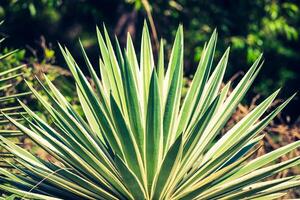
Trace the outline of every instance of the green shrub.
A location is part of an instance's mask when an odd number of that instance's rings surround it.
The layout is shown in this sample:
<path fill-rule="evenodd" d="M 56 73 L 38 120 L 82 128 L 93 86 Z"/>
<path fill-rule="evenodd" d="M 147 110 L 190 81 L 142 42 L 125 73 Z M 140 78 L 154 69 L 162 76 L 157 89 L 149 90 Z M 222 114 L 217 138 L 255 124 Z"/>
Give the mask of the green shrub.
<path fill-rule="evenodd" d="M 274 165 L 276 159 L 300 146 L 300 140 L 248 162 L 252 154 L 259 149 L 259 143 L 263 136 L 259 134 L 266 126 L 286 105 L 292 97 L 287 100 L 267 115 L 262 116 L 276 97 L 279 90 L 274 92 L 227 132 L 222 138 L 216 138 L 246 93 L 262 66 L 261 55 L 231 92 L 228 89 L 233 85 L 229 82 L 222 88 L 222 83 L 229 56 L 229 49 L 225 51 L 224 55 L 212 71 L 212 66 L 217 36 L 217 32 L 213 33 L 209 42 L 205 46 L 196 73 L 184 99 L 181 99 L 183 80 L 183 27 L 179 26 L 167 67 L 164 73 L 165 65 L 163 42 L 155 65 L 148 28 L 146 24 L 143 30 L 139 64 L 130 36 L 128 36 L 127 45 L 123 53 L 116 39 L 116 48 L 113 47 L 105 28 L 104 35 L 97 29 L 101 57 L 99 61 L 101 80 L 97 75 L 81 45 L 86 64 L 90 72 L 92 83 L 86 78 L 66 47 L 60 47 L 63 55 L 76 83 L 77 93 L 84 115 L 80 115 L 45 75 L 45 83 L 39 82 L 46 97 L 29 84 L 29 88 L 51 116 L 53 123 L 46 123 L 26 105 L 20 102 L 29 117 L 24 117 L 26 123 L 20 123 L 6 114 L 6 118 L 56 159 L 55 163 L 41 159 L 1 136 L 1 145 L 14 155 L 17 162 L 14 166 L 18 174 L 0 168 L 2 174 L 0 188 L 7 196 L 28 199 L 274 199 L 282 196 L 285 190 L 300 185 L 299 176 L 294 176 L 267 181 L 266 178 L 300 163 L 300 156 Z"/>

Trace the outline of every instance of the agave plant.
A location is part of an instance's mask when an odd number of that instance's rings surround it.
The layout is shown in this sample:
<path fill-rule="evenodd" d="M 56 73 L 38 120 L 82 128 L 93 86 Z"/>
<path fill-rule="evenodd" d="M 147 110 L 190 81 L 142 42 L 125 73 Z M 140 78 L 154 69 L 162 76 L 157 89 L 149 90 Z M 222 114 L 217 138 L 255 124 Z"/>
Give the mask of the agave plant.
<path fill-rule="evenodd" d="M 300 176 L 293 176 L 271 180 L 267 178 L 281 171 L 300 164 L 300 156 L 277 164 L 276 159 L 300 146 L 300 140 L 250 161 L 248 159 L 259 149 L 263 135 L 258 135 L 276 115 L 285 107 L 292 97 L 267 114 L 263 115 L 274 100 L 279 91 L 275 91 L 219 139 L 220 132 L 244 96 L 260 70 L 262 63 L 261 55 L 230 93 L 231 81 L 224 86 L 222 83 L 228 60 L 229 48 L 213 69 L 213 59 L 216 46 L 217 35 L 216 30 L 204 47 L 197 70 L 185 98 L 181 99 L 183 79 L 183 27 L 179 26 L 167 67 L 165 68 L 164 47 L 161 41 L 157 64 L 154 60 L 148 28 L 145 23 L 141 39 L 140 62 L 138 62 L 135 50 L 129 34 L 126 48 L 122 51 L 117 40 L 114 48 L 105 27 L 102 34 L 97 27 L 97 33 L 101 56 L 99 60 L 99 67 L 93 67 L 81 44 L 81 50 L 91 77 L 92 82 L 87 79 L 66 47 L 59 46 L 75 81 L 82 112 L 76 111 L 60 91 L 45 75 L 45 81 L 39 81 L 41 92 L 31 85 L 27 84 L 31 91 L 48 112 L 53 123 L 49 124 L 36 114 L 26 105 L 20 101 L 20 105 L 24 108 L 28 115 L 24 117 L 25 123 L 20 123 L 7 114 L 2 114 L 13 124 L 55 158 L 56 162 L 45 161 L 0 135 L 1 145 L 15 156 L 16 164 L 7 161 L 15 168 L 14 172 L 0 168 L 2 174 L 0 188 L 3 192 L 3 197 L 29 199 L 172 199 L 275 199 L 284 195 L 283 191 L 300 185 Z M 96 74 L 100 71 L 101 78 Z"/>
<path fill-rule="evenodd" d="M 22 93 L 12 94 L 8 95 L 7 90 L 8 90 L 15 85 L 16 79 L 22 75 L 23 74 L 19 72 L 20 69 L 24 67 L 24 65 L 20 65 L 22 66 L 15 67 L 11 69 L 7 69 L 3 71 L 0 71 L 0 110 L 7 113 L 7 115 L 14 116 L 19 116 L 20 114 L 20 110 L 22 107 L 18 105 L 15 105 L 15 100 L 13 100 L 17 97 L 20 97 L 28 94 L 28 92 Z M 20 136 L 21 132 L 17 130 L 7 130 L 4 128 L 8 127 L 9 121 L 5 118 L 3 114 L 0 114 L 0 125 L 1 129 L 0 132 L 2 136 L 10 137 L 15 137 Z M 10 52 L 0 57 L 0 60 L 6 57 L 7 57 L 15 52 Z"/>
<path fill-rule="evenodd" d="M 0 68 L 0 110 L 10 116 L 19 117 L 18 121 L 21 119 L 20 116 L 22 107 L 18 103 L 14 98 L 20 98 L 24 96 L 29 94 L 30 92 L 17 93 L 14 89 L 15 86 L 22 81 L 22 69 L 25 65 L 11 67 L 1 64 Z M 10 138 L 13 141 L 18 141 L 15 139 L 23 134 L 18 130 L 14 129 L 9 125 L 9 121 L 5 118 L 3 114 L 0 114 L 0 133 L 2 137 Z M 13 156 L 8 152 L 6 152 L 4 148 L 0 148 L 0 167 L 10 167 L 3 163 L 3 158 Z M 0 57 L 0 62 L 6 59 L 10 59 L 9 57 L 16 53 L 19 50 L 14 50 L 7 53 L 3 53 Z M 5 38 L 0 39 L 0 44 L 4 42 Z M 0 24 L 2 26 L 3 21 Z"/>

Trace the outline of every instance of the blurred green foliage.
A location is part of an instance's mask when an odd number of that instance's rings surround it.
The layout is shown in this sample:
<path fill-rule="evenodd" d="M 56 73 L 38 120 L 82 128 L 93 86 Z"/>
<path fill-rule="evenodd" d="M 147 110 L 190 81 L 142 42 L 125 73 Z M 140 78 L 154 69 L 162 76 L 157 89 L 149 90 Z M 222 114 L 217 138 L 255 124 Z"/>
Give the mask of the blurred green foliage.
<path fill-rule="evenodd" d="M 256 88 L 256 92 L 266 94 L 275 88 L 283 86 L 283 84 L 290 84 L 295 80 L 300 78 L 298 74 L 299 70 L 299 42 L 298 35 L 300 18 L 299 7 L 295 1 L 271 1 L 267 0 L 245 1 L 196 1 L 183 0 L 179 1 L 169 1 L 168 4 L 164 1 L 153 6 L 153 15 L 156 16 L 160 13 L 164 13 L 169 22 L 182 22 L 187 30 L 186 39 L 186 45 L 190 51 L 187 54 L 187 60 L 189 55 L 195 55 L 192 61 L 192 66 L 196 66 L 194 62 L 198 60 L 202 49 L 201 45 L 206 41 L 209 33 L 217 26 L 223 46 L 218 48 L 220 51 L 218 55 L 229 45 L 231 46 L 231 54 L 233 62 L 231 62 L 233 73 L 241 69 L 244 71 L 257 57 L 260 53 L 264 51 L 266 62 L 263 70 L 260 82 Z M 158 30 L 167 30 L 162 27 L 169 27 L 166 22 L 160 22 L 166 19 L 157 17 Z M 194 67 L 189 67 L 188 72 L 193 71 Z"/>
<path fill-rule="evenodd" d="M 231 60 L 228 74 L 232 74 L 246 70 L 249 66 L 260 53 L 264 52 L 265 62 L 264 67 L 253 92 L 264 95 L 269 94 L 276 88 L 284 86 L 283 96 L 287 96 L 300 89 L 300 55 L 300 42 L 298 33 L 300 29 L 300 1 L 286 0 L 257 0 L 247 1 L 225 0 L 162 0 L 149 1 L 145 0 L 31 0 L 24 1 L 19 0 L 1 0 L 0 5 L 0 17 L 6 20 L 3 29 L 7 36 L 11 37 L 8 46 L 16 48 L 22 47 L 26 50 L 25 61 L 64 66 L 62 58 L 57 51 L 57 41 L 67 45 L 78 60 L 82 60 L 79 52 L 74 50 L 79 48 L 77 40 L 79 36 L 96 66 L 98 52 L 95 34 L 95 24 L 101 25 L 104 21 L 108 29 L 118 35 L 122 44 L 126 39 L 126 32 L 130 31 L 135 41 L 139 41 L 141 33 L 136 31 L 141 29 L 144 19 L 149 17 L 149 13 L 152 15 L 159 38 L 165 38 L 166 44 L 171 45 L 175 33 L 170 30 L 175 30 L 179 23 L 183 23 L 185 30 L 185 72 L 188 78 L 193 73 L 197 65 L 203 45 L 214 28 L 218 28 L 220 44 L 217 48 L 216 56 L 219 57 L 228 45 L 231 46 Z M 289 114 L 299 116 L 299 99 L 291 105 Z M 167 47 L 170 52 L 170 46 Z"/>

